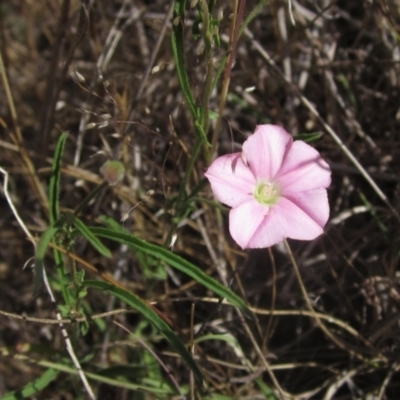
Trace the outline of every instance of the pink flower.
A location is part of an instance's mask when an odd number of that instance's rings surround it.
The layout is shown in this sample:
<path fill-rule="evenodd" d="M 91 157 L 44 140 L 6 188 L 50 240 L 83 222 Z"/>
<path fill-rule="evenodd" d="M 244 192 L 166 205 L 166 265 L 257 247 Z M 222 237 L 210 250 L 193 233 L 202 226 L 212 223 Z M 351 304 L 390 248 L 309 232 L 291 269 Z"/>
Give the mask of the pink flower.
<path fill-rule="evenodd" d="M 303 240 L 312 240 L 321 234 L 329 216 L 329 207 L 326 188 L 331 184 L 330 168 L 313 147 L 301 141 L 293 141 L 292 136 L 282 128 L 274 125 L 259 125 L 254 134 L 243 143 L 242 153 L 235 153 L 217 158 L 206 171 L 205 176 L 209 179 L 213 193 L 218 200 L 232 208 L 229 215 L 229 229 L 234 240 L 243 248 L 262 248 L 272 246 L 287 238 Z"/>

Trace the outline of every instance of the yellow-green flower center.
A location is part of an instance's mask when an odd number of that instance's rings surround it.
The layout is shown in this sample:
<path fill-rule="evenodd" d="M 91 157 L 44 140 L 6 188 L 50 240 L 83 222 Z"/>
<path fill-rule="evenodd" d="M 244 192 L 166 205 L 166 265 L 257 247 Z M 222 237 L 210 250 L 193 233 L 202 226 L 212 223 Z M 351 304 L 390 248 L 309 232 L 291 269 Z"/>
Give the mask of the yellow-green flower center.
<path fill-rule="evenodd" d="M 259 203 L 266 206 L 270 206 L 275 205 L 278 201 L 280 196 L 280 192 L 279 187 L 275 184 L 268 182 L 259 182 L 256 186 L 254 193 L 254 197 Z"/>

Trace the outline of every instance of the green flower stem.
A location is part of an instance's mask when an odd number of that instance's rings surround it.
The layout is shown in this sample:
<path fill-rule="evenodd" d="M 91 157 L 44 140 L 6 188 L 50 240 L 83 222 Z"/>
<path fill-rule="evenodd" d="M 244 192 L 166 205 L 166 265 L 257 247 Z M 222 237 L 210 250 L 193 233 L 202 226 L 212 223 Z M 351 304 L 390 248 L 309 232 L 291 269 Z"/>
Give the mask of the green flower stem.
<path fill-rule="evenodd" d="M 203 35 L 205 46 L 207 63 L 206 68 L 206 72 L 205 89 L 204 87 L 202 106 L 200 117 L 200 123 L 203 129 L 203 131 L 207 136 L 209 125 L 209 100 L 211 96 L 212 91 L 213 77 L 213 65 L 212 48 L 213 34 L 210 30 L 210 18 L 208 6 L 206 0 L 201 0 L 200 4 L 204 17 L 203 16 L 204 30 L 204 35 Z"/>
<path fill-rule="evenodd" d="M 54 260 L 55 260 L 57 272 L 58 277 L 62 295 L 65 303 L 68 307 L 71 307 L 72 303 L 71 295 L 69 291 L 68 290 L 66 281 L 67 281 L 66 277 L 67 275 L 65 269 L 64 261 L 63 256 L 57 249 L 53 249 Z"/>
<path fill-rule="evenodd" d="M 225 105 L 229 87 L 231 71 L 235 55 L 237 40 L 241 36 L 248 25 L 256 16 L 268 2 L 268 0 L 260 0 L 258 4 L 254 7 L 245 20 L 243 22 L 243 17 L 246 0 L 241 0 L 238 8 L 237 4 L 237 0 L 235 2 L 234 9 L 239 11 L 232 20 L 230 42 L 231 47 L 226 63 L 219 102 L 218 113 L 218 118 L 215 126 L 211 143 L 211 150 L 209 151 L 207 160 L 208 164 L 211 162 L 216 151 L 218 137 L 221 129 L 223 112 Z"/>
<path fill-rule="evenodd" d="M 221 129 L 223 112 L 225 105 L 229 87 L 230 83 L 231 72 L 236 53 L 236 47 L 239 33 L 239 29 L 241 25 L 243 18 L 244 8 L 247 0 L 241 0 L 238 6 L 236 0 L 235 5 L 235 16 L 232 21 L 231 28 L 230 42 L 230 46 L 231 46 L 227 63 L 225 68 L 224 75 L 220 97 L 218 111 L 218 117 L 211 141 L 211 149 L 208 155 L 208 163 L 210 163 L 216 151 L 218 137 Z"/>
<path fill-rule="evenodd" d="M 186 169 L 185 175 L 182 183 L 180 186 L 178 194 L 175 205 L 176 216 L 179 221 L 184 214 L 186 208 L 183 208 L 182 212 L 182 206 L 185 202 L 187 197 L 186 192 L 187 185 L 191 175 L 196 160 L 199 154 L 203 144 L 202 140 L 199 137 L 196 142 L 193 154 Z M 171 239 L 176 227 L 176 224 L 172 224 L 171 228 L 169 229 L 167 237 L 165 242 L 167 247 L 170 245 Z"/>

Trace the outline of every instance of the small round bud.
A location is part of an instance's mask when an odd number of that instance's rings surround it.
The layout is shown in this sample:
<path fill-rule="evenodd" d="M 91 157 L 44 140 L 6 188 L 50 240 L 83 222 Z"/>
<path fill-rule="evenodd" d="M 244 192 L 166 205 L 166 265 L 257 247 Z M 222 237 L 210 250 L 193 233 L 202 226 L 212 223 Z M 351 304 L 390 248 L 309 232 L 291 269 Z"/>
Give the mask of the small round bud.
<path fill-rule="evenodd" d="M 124 166 L 123 166 L 121 162 L 115 160 L 111 161 L 112 160 L 105 162 L 101 168 L 100 169 L 101 174 L 102 174 L 104 179 L 112 186 L 116 185 L 118 183 L 124 178 L 125 172 Z"/>

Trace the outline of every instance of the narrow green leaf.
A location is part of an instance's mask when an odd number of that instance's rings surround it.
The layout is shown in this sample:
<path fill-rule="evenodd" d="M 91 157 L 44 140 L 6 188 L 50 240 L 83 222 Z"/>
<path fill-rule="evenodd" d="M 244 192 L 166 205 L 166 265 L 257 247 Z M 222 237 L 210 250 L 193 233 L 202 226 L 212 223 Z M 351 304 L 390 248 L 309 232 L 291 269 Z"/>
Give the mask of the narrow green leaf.
<path fill-rule="evenodd" d="M 152 386 L 144 384 L 139 384 L 122 380 L 110 378 L 101 375 L 101 373 L 93 373 L 85 371 L 85 376 L 90 379 L 99 382 L 112 386 L 119 387 L 129 390 L 134 390 L 143 392 L 147 393 L 152 393 L 156 395 L 161 395 L 172 394 L 174 393 L 170 386 L 166 384 L 160 384 L 160 382 L 156 385 Z M 78 375 L 78 372 L 74 366 L 70 366 L 63 363 L 57 363 L 45 360 L 41 360 L 29 359 L 29 361 L 36 364 L 41 366 L 55 369 L 59 372 L 63 372 L 72 375 Z M 189 392 L 186 389 L 185 392 Z M 16 400 L 19 399 L 17 396 Z"/>
<path fill-rule="evenodd" d="M 21 389 L 13 391 L 1 397 L 1 400 L 19 400 L 23 398 L 27 398 L 33 396 L 45 388 L 57 377 L 58 373 L 55 369 L 50 368 L 44 372 L 41 376 L 34 381 L 30 382 Z"/>
<path fill-rule="evenodd" d="M 138 251 L 136 247 L 128 244 L 128 246 L 131 250 L 135 252 L 135 255 L 140 265 L 142 265 L 145 278 L 164 280 L 166 279 L 167 274 L 165 266 L 165 263 L 160 262 L 157 258 L 150 256 L 148 254 Z M 105 216 L 100 216 L 100 220 L 109 225 L 114 231 L 125 233 L 125 231 L 121 225 L 113 219 L 109 217 Z"/>
<path fill-rule="evenodd" d="M 111 258 L 112 256 L 110 250 L 106 247 L 104 245 L 98 238 L 76 215 L 72 214 L 68 215 L 71 219 L 73 224 L 77 229 L 91 244 L 99 253 L 106 257 Z"/>
<path fill-rule="evenodd" d="M 224 334 L 207 334 L 195 339 L 195 343 L 199 343 L 205 341 L 211 340 L 215 340 L 224 341 L 237 348 L 242 352 L 243 352 L 235 337 L 230 334 L 226 333 Z"/>
<path fill-rule="evenodd" d="M 232 396 L 227 396 L 216 393 L 212 393 L 204 399 L 209 400 L 232 400 Z"/>
<path fill-rule="evenodd" d="M 259 378 L 255 380 L 255 381 L 259 388 L 261 392 L 262 393 L 263 393 L 266 399 L 271 400 L 278 400 L 278 398 L 275 394 L 273 390 L 265 383 L 263 382 L 261 378 Z"/>
<path fill-rule="evenodd" d="M 59 228 L 53 224 L 52 224 L 43 232 L 41 236 L 37 245 L 34 262 L 35 266 L 34 267 L 35 274 L 34 279 L 34 286 L 33 293 L 35 297 L 40 289 L 43 282 L 43 277 L 44 259 L 48 245 L 52 239 L 56 234 L 58 232 Z"/>
<path fill-rule="evenodd" d="M 341 83 L 346 92 L 351 105 L 354 109 L 355 113 L 357 113 L 357 109 L 358 107 L 355 93 L 352 89 L 351 85 L 345 74 L 341 73 L 340 73 L 334 77 L 340 83 Z"/>
<path fill-rule="evenodd" d="M 308 133 L 300 134 L 294 137 L 293 139 L 296 140 L 301 140 L 307 143 L 318 140 L 318 139 L 322 137 L 322 132 L 315 132 L 311 133 Z"/>
<path fill-rule="evenodd" d="M 198 135 L 201 138 L 202 142 L 206 144 L 207 146 L 211 146 L 211 145 L 208 140 L 205 132 L 201 123 L 196 121 L 195 122 L 195 128 Z"/>
<path fill-rule="evenodd" d="M 212 89 L 213 90 L 215 90 L 220 80 L 220 78 L 225 68 L 228 58 L 228 56 L 225 56 L 220 62 L 220 63 L 217 69 L 213 78 Z"/>
<path fill-rule="evenodd" d="M 247 306 L 244 300 L 227 287 L 223 285 L 208 275 L 199 268 L 181 257 L 162 247 L 137 238 L 129 234 L 105 228 L 99 228 L 90 228 L 93 234 L 129 245 L 141 251 L 164 261 L 172 267 L 191 277 L 204 286 L 211 290 L 216 294 L 228 300 L 233 305 L 237 307 L 250 319 L 256 320 L 256 318 Z"/>
<path fill-rule="evenodd" d="M 168 341 L 171 345 L 181 356 L 188 366 L 193 372 L 197 381 L 201 386 L 203 379 L 202 374 L 196 363 L 186 348 L 185 344 L 181 340 L 173 331 L 169 325 L 163 320 L 151 306 L 142 299 L 134 294 L 124 289 L 115 286 L 109 283 L 100 281 L 88 280 L 83 283 L 84 286 L 96 288 L 100 290 L 106 291 L 112 294 L 116 297 L 141 313 L 149 322 L 153 324 Z"/>
<path fill-rule="evenodd" d="M 239 32 L 239 37 L 241 37 L 241 36 L 247 27 L 250 22 L 262 11 L 263 7 L 267 4 L 269 0 L 260 0 L 257 5 L 252 8 L 250 12 L 246 18 L 242 23 Z"/>
<path fill-rule="evenodd" d="M 61 159 L 67 137 L 67 133 L 63 132 L 61 135 L 57 143 L 54 155 L 51 171 L 51 176 L 49 186 L 49 203 L 50 219 L 50 223 L 54 223 L 59 217 L 59 189 L 60 173 Z"/>
<path fill-rule="evenodd" d="M 64 265 L 64 261 L 62 253 L 58 250 L 57 249 L 53 249 L 54 260 L 59 278 L 59 282 L 64 300 L 67 306 L 70 307 L 72 306 L 72 301 L 71 294 L 68 289 L 68 286 L 70 282 L 70 278 L 67 279 Z"/>
<path fill-rule="evenodd" d="M 361 200 L 364 204 L 369 210 L 371 214 L 371 215 L 381 230 L 383 234 L 388 235 L 390 231 L 388 227 L 389 226 L 386 226 L 384 222 L 379 216 L 376 212 L 374 207 L 368 199 L 360 189 L 358 189 L 358 194 Z"/>
<path fill-rule="evenodd" d="M 172 25 L 173 28 L 171 40 L 173 53 L 179 81 L 186 101 L 188 105 L 194 121 L 197 119 L 197 112 L 194 98 L 189 81 L 185 66 L 184 47 L 184 32 L 183 27 L 186 2 L 185 0 L 179 0 L 175 2 Z"/>

